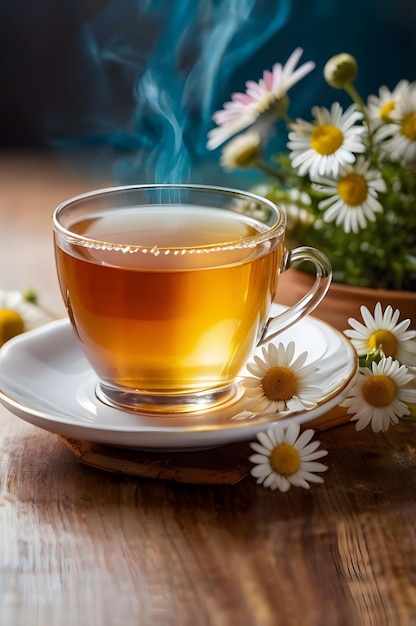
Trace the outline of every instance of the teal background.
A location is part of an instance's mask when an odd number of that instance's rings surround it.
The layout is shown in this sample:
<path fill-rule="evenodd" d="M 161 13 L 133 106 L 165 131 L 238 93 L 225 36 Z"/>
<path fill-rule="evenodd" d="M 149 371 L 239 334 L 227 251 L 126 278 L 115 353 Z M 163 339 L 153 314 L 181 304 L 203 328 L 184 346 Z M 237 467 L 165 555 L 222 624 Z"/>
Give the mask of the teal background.
<path fill-rule="evenodd" d="M 40 149 L 75 158 L 85 167 L 104 172 L 118 182 L 188 181 L 225 182 L 246 186 L 252 183 L 251 173 L 224 174 L 218 164 L 219 151 L 209 152 L 206 148 L 206 134 L 212 126 L 211 114 L 230 98 L 231 92 L 244 90 L 246 79 L 259 80 L 264 69 L 279 61 L 283 64 L 296 46 L 304 47 L 303 61 L 314 60 L 317 68 L 290 91 L 292 115 L 308 118 L 312 104 L 328 106 L 335 98 L 346 106 L 350 103 L 344 93 L 328 88 L 321 73 L 327 59 L 338 52 L 351 52 L 359 62 L 357 86 L 364 99 L 384 83 L 392 89 L 401 77 L 415 80 L 415 49 L 416 3 L 410 0 L 183 0 L 0 0 L 0 74 L 2 82 L 0 105 L 0 149 Z M 279 149 L 285 146 L 285 132 L 276 133 L 273 147 Z"/>

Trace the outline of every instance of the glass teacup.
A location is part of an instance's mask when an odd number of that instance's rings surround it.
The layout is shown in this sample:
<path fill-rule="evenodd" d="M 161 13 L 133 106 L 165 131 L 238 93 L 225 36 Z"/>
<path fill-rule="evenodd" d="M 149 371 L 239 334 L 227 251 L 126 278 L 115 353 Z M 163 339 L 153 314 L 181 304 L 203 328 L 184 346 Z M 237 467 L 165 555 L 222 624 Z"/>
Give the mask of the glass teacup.
<path fill-rule="evenodd" d="M 173 413 L 187 411 L 206 411 L 237 399 L 239 374 L 256 346 L 266 342 L 313 310 L 323 298 L 330 285 L 331 267 L 327 258 L 318 250 L 304 246 L 289 253 L 284 244 L 286 221 L 284 212 L 272 202 L 248 192 L 197 185 L 139 185 L 98 190 L 66 201 L 55 210 L 53 218 L 57 270 L 62 295 L 72 324 L 86 356 L 98 377 L 97 396 L 103 402 L 126 410 L 153 413 Z M 269 318 L 271 304 L 275 298 L 279 273 L 306 260 L 313 261 L 316 271 L 316 280 L 311 290 L 295 305 L 275 317 Z"/>

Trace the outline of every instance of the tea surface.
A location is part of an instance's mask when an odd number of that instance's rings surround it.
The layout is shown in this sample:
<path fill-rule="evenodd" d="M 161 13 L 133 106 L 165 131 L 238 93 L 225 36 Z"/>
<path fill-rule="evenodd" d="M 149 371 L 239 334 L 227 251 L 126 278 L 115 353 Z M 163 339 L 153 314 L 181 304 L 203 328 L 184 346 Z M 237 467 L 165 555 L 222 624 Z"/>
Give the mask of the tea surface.
<path fill-rule="evenodd" d="M 71 318 L 92 365 L 102 379 L 116 381 L 118 385 L 134 389 L 176 391 L 224 384 L 234 379 L 248 357 L 274 297 L 283 244 L 272 240 L 249 248 L 236 246 L 231 250 L 219 250 L 207 252 L 189 251 L 190 247 L 236 241 L 256 235 L 265 229 L 262 224 L 240 214 L 226 211 L 175 207 L 175 211 L 159 207 L 155 210 L 122 210 L 77 223 L 70 228 L 81 235 L 124 246 L 116 249 L 92 248 L 66 243 L 66 250 L 56 247 L 58 273 L 62 292 Z M 132 252 L 126 251 L 126 245 L 144 247 Z"/>

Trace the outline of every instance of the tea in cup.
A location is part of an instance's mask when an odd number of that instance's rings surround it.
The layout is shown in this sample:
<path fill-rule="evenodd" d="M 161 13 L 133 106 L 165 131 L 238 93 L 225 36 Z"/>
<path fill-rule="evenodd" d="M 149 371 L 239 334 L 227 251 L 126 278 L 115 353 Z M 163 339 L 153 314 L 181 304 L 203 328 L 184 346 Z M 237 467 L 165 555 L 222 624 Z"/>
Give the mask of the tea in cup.
<path fill-rule="evenodd" d="M 88 360 L 98 378 L 96 395 L 101 401 L 121 409 L 152 414 L 206 411 L 235 400 L 238 395 L 238 376 L 254 349 L 314 310 L 328 290 L 331 278 L 331 266 L 324 254 L 306 246 L 288 253 L 284 244 L 286 225 L 285 213 L 272 202 L 248 192 L 198 185 L 138 185 L 97 190 L 66 201 L 55 210 L 53 220 L 57 271 L 62 295 L 73 327 Z M 316 269 L 316 280 L 310 292 L 298 303 L 281 314 L 270 319 L 269 312 L 276 295 L 279 272 L 306 260 L 312 261 Z"/>

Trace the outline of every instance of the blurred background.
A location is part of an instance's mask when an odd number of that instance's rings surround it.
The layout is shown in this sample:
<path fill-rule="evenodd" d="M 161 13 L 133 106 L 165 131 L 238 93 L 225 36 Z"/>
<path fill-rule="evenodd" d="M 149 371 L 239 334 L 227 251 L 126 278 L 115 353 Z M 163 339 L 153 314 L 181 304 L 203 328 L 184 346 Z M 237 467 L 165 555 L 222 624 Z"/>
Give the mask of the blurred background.
<path fill-rule="evenodd" d="M 68 165 L 108 178 L 117 183 L 174 182 L 224 183 L 248 188 L 254 181 L 248 172 L 224 173 L 219 165 L 220 150 L 209 152 L 206 148 L 206 134 L 213 127 L 212 115 L 236 91 L 243 91 L 247 79 L 256 80 L 277 61 L 284 63 L 297 45 L 304 49 L 302 61 L 314 60 L 317 68 L 290 91 L 291 113 L 308 119 L 312 105 L 330 105 L 335 99 L 348 106 L 348 97 L 327 87 L 321 71 L 329 57 L 340 52 L 349 52 L 357 58 L 359 65 L 357 87 L 364 99 L 384 84 L 392 89 L 401 78 L 416 80 L 416 3 L 411 0 L 153 0 L 0 0 L 0 151 L 41 151 L 64 160 Z M 283 133 L 275 137 L 276 147 L 287 139 Z"/>

